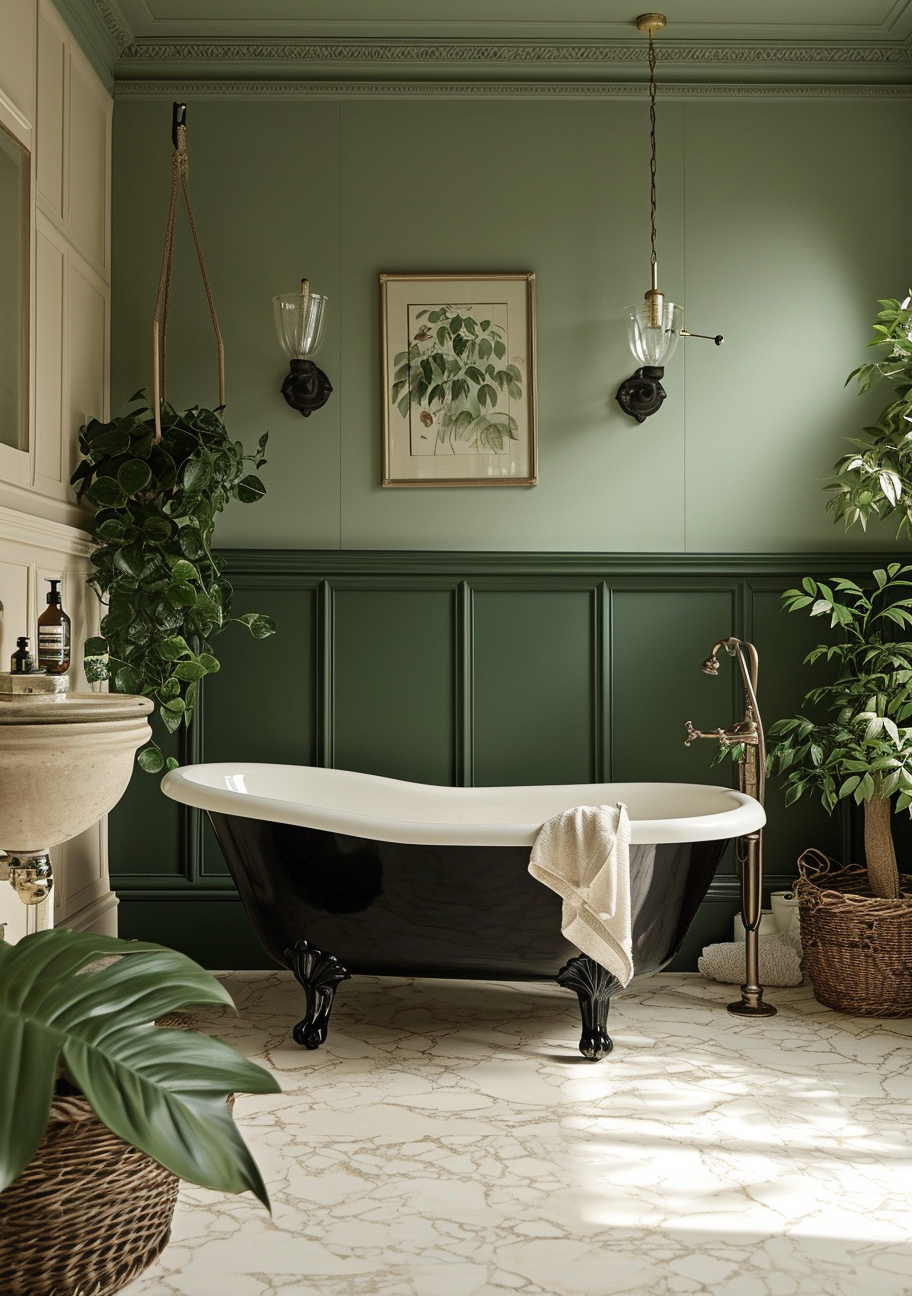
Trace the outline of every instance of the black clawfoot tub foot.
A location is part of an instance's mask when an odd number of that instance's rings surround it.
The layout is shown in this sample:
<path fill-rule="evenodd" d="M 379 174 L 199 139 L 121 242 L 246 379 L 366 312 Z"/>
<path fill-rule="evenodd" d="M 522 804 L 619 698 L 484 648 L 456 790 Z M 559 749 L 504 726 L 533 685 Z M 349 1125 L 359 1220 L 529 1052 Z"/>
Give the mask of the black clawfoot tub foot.
<path fill-rule="evenodd" d="M 336 990 L 340 982 L 352 976 L 333 954 L 321 951 L 305 939 L 299 939 L 292 948 L 285 951 L 285 961 L 306 993 L 307 1011 L 305 1016 L 293 1029 L 293 1037 L 296 1043 L 313 1051 L 324 1043 L 327 1035 L 328 1024 Z"/>
<path fill-rule="evenodd" d="M 576 992 L 579 1002 L 583 1028 L 579 1046 L 581 1054 L 589 1061 L 597 1061 L 607 1056 L 613 1050 L 613 1043 L 606 1029 L 610 997 L 622 988 L 620 981 L 588 956 L 581 955 L 572 959 L 558 972 L 556 979 L 559 985 Z"/>

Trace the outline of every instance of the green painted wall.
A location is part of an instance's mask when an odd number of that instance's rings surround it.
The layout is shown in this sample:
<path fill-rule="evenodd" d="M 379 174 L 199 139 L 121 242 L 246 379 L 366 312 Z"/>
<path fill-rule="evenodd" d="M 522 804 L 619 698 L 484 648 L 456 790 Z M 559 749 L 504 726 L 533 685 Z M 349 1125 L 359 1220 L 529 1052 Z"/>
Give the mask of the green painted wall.
<path fill-rule="evenodd" d="M 906 213 L 912 208 L 912 175 L 904 165 L 912 104 L 898 99 L 723 98 L 660 104 L 660 265 L 662 286 L 687 304 L 690 329 L 727 335 L 725 347 L 685 341 L 667 370 L 667 404 L 641 428 L 618 412 L 613 392 L 632 369 L 621 312 L 648 284 L 647 120 L 645 102 L 610 99 L 345 100 L 188 94 L 192 195 L 227 348 L 229 427 L 250 444 L 268 427 L 267 502 L 227 510 L 218 540 L 233 551 L 239 609 L 274 614 L 280 634 L 263 644 L 230 634 L 220 643 L 224 671 L 210 682 L 195 755 L 339 765 L 446 784 L 625 778 L 720 780 L 705 751 L 684 751 L 682 721 L 716 725 L 735 715 L 737 693 L 696 670 L 713 639 L 733 631 L 756 639 L 764 661 L 761 697 L 768 720 L 791 712 L 809 682 L 797 668 L 818 629 L 778 612 L 780 591 L 805 572 L 864 571 L 875 550 L 892 550 L 891 532 L 843 535 L 825 515 L 820 479 L 887 397 L 844 390 L 844 377 L 863 357 L 877 298 L 908 289 Z M 540 485 L 532 489 L 383 491 L 380 486 L 379 272 L 533 270 L 537 277 Z M 172 942 L 217 967 L 262 963 L 208 828 L 162 801 L 155 782 L 138 775 L 112 822 L 112 872 L 122 898 L 122 932 Z M 115 109 L 113 406 L 150 379 L 149 334 L 169 187 L 170 97 L 119 97 Z M 273 334 L 271 295 L 293 289 L 302 273 L 330 297 L 329 332 L 320 358 L 336 389 L 328 405 L 305 421 L 278 394 L 285 366 Z M 215 362 L 204 300 L 183 230 L 169 351 L 170 396 L 177 404 L 216 402 Z M 774 792 L 767 838 L 769 873 L 781 883 L 806 844 L 847 851 L 851 824 L 831 821 L 808 804 L 785 811 Z M 683 961 L 689 967 L 702 942 L 728 936 L 738 888 L 727 865 L 703 909 Z"/>
<path fill-rule="evenodd" d="M 648 282 L 648 134 L 645 102 L 610 99 L 311 100 L 188 94 L 192 193 L 226 341 L 230 429 L 250 441 L 269 428 L 268 505 L 230 508 L 218 530 L 221 544 L 252 547 L 675 552 L 789 551 L 885 545 L 884 533 L 842 537 L 824 514 L 819 480 L 884 397 L 861 398 L 842 384 L 864 353 L 877 298 L 907 290 L 906 214 L 912 207 L 912 174 L 901 163 L 912 123 L 912 103 L 899 99 L 718 98 L 660 103 L 659 244 L 661 283 L 686 306 L 689 328 L 727 335 L 724 347 L 684 341 L 667 370 L 668 401 L 642 428 L 621 414 L 612 397 L 632 368 L 621 313 Z M 380 392 L 377 276 L 381 271 L 533 269 L 537 276 L 540 486 L 529 489 L 400 491 L 380 489 Z M 170 97 L 119 97 L 115 111 L 113 404 L 150 379 L 149 332 L 169 185 Z M 336 389 L 329 405 L 305 421 L 285 405 L 278 390 L 285 368 L 272 332 L 271 295 L 292 289 L 303 273 L 331 297 L 329 333 L 320 358 Z M 184 232 L 170 351 L 171 397 L 180 403 L 215 402 L 215 369 L 205 305 Z"/>

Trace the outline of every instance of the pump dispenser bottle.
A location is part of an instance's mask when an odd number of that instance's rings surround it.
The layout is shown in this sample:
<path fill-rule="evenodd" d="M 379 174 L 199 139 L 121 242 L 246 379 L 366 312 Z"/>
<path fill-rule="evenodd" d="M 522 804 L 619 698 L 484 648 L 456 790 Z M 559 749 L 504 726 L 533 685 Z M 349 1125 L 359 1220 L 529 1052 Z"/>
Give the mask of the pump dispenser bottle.
<path fill-rule="evenodd" d="M 10 670 L 12 674 L 29 674 L 36 673 L 33 658 L 31 657 L 29 639 L 21 635 L 17 640 L 17 650 L 12 654 Z"/>
<path fill-rule="evenodd" d="M 69 668 L 71 652 L 71 634 L 70 619 L 61 607 L 60 580 L 50 579 L 51 589 L 47 596 L 47 608 L 38 619 L 38 666 L 51 674 L 65 674 Z"/>

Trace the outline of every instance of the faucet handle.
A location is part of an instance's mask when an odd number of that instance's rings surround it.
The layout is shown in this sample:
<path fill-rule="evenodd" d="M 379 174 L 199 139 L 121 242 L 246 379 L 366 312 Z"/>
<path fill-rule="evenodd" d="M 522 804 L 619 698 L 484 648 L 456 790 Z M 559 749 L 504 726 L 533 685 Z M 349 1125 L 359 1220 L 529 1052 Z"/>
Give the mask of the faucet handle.
<path fill-rule="evenodd" d="M 720 727 L 710 732 L 705 732 L 695 729 L 691 721 L 687 721 L 685 726 L 687 735 L 684 745 L 688 747 L 697 739 L 709 739 L 718 741 L 724 748 L 742 744 L 755 746 L 759 744 L 759 733 L 753 721 L 746 720 L 734 724 L 730 730 L 725 730 Z"/>
<path fill-rule="evenodd" d="M 705 732 L 695 729 L 691 721 L 689 719 L 685 725 L 687 736 L 685 740 L 685 746 L 689 747 L 695 740 L 703 738 L 721 740 L 725 732 L 721 728 L 711 732 Z"/>

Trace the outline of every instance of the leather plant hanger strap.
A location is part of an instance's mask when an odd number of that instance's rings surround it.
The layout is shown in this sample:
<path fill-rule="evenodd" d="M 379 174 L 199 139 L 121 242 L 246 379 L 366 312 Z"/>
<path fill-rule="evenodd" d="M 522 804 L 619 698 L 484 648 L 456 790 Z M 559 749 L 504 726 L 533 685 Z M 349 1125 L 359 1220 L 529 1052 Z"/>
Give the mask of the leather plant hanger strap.
<path fill-rule="evenodd" d="M 168 323 L 174 256 L 176 217 L 180 190 L 182 192 L 218 347 L 219 387 L 219 409 L 225 405 L 224 347 L 189 196 L 188 179 L 188 158 L 186 141 L 185 106 L 175 104 L 173 139 L 174 145 L 171 162 L 172 180 L 166 235 L 153 321 L 153 408 L 156 444 L 161 438 L 161 405 L 165 395 Z"/>

